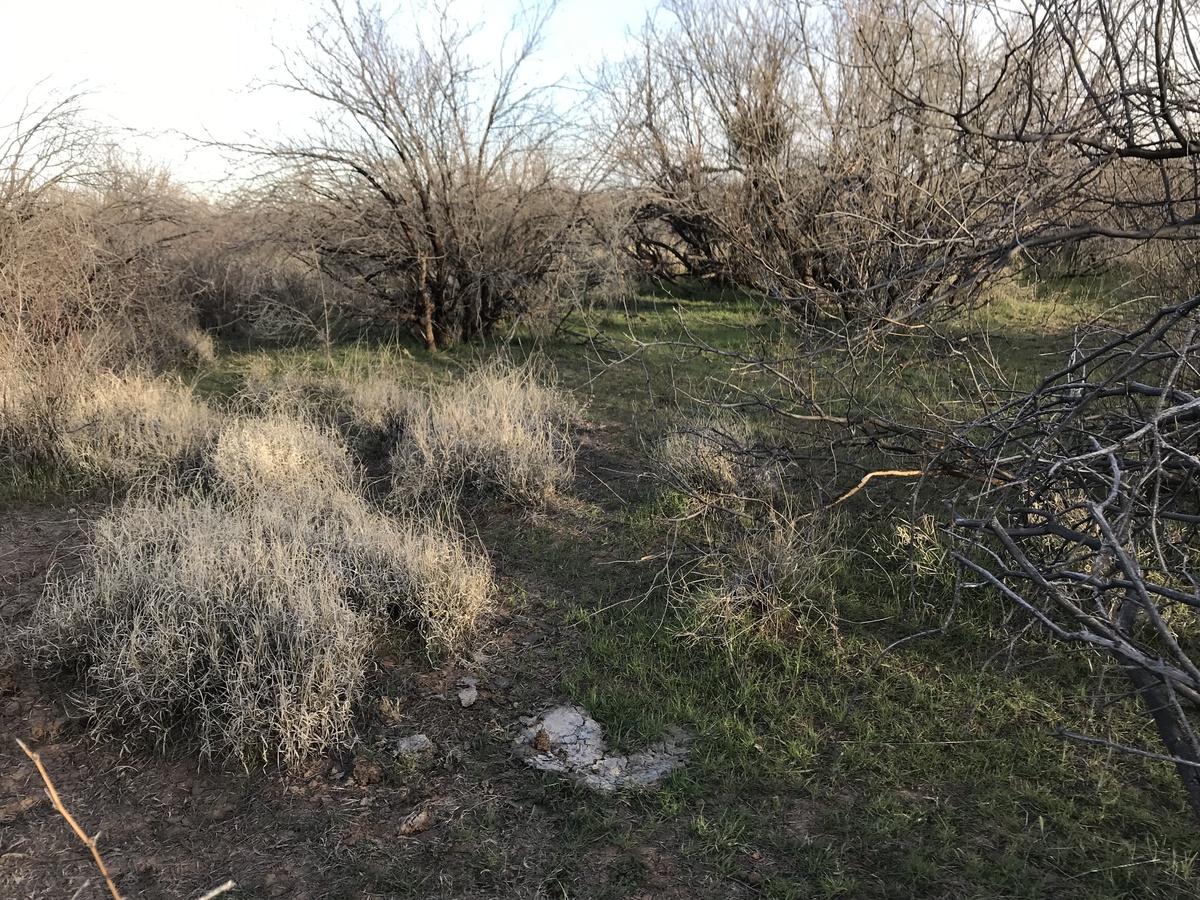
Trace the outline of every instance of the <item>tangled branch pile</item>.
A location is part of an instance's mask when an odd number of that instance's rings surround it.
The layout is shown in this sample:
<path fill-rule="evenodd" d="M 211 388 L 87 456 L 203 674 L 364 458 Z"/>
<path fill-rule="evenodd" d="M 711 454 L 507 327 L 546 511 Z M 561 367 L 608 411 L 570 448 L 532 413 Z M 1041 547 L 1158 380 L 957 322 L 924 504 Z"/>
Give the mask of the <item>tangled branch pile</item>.
<path fill-rule="evenodd" d="M 992 485 L 968 499 L 955 504 L 954 524 L 965 545 L 955 556 L 980 582 L 991 585 L 1062 641 L 1090 646 L 1117 660 L 1155 724 L 1198 816 L 1200 812 L 1200 586 L 1196 565 L 1200 520 L 1200 298 L 1160 310 L 1148 322 L 1088 353 L 1078 349 L 1072 362 L 1032 391 L 970 427 L 979 438 L 980 476 Z"/>

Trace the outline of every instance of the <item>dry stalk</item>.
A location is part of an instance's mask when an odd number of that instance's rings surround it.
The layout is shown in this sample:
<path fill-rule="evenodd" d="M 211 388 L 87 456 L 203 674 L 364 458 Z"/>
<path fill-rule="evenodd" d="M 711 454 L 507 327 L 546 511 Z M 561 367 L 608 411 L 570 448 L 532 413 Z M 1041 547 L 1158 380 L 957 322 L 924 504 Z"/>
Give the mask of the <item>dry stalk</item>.
<path fill-rule="evenodd" d="M 31 750 L 19 737 L 16 742 L 35 765 L 42 778 L 54 807 L 66 821 L 75 833 L 88 848 L 113 897 L 117 900 L 123 900 L 108 872 L 94 839 L 88 836 L 66 808 L 38 754 Z M 201 896 L 198 900 L 211 900 L 233 889 L 237 883 L 230 879 Z"/>
<path fill-rule="evenodd" d="M 25 754 L 32 760 L 42 778 L 54 807 L 88 848 L 114 899 L 123 900 L 108 872 L 94 839 L 88 836 L 66 808 L 38 754 L 32 751 L 19 737 L 16 741 Z"/>
<path fill-rule="evenodd" d="M 198 900 L 211 900 L 231 890 L 237 885 L 231 878 L 222 884 L 201 896 Z"/>

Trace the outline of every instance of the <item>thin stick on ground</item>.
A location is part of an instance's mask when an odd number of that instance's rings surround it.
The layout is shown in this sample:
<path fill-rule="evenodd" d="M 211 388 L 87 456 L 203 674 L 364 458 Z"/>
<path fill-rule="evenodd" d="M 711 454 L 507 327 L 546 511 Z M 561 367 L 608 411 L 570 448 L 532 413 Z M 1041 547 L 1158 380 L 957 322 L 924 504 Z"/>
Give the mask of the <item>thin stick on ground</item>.
<path fill-rule="evenodd" d="M 211 900 L 233 889 L 237 884 L 231 879 L 213 889 L 202 896 L 197 900 Z"/>
<path fill-rule="evenodd" d="M 16 742 L 35 765 L 45 784 L 50 798 L 55 808 L 89 849 L 114 899 L 123 900 L 108 872 L 94 839 L 90 838 L 83 830 L 65 807 L 61 800 L 53 783 L 38 754 L 32 751 L 19 737 Z"/>

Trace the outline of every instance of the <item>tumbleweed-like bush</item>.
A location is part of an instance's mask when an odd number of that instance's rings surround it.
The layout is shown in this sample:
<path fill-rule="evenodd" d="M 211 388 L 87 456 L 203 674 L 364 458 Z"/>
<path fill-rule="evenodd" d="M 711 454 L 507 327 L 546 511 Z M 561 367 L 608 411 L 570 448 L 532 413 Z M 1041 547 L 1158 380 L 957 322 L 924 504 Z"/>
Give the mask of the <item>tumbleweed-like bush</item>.
<path fill-rule="evenodd" d="M 412 401 L 398 443 L 392 455 L 393 489 L 399 497 L 420 501 L 452 499 L 465 492 L 479 495 L 497 494 L 528 506 L 540 506 L 566 485 L 573 473 L 574 448 L 568 431 L 574 408 L 567 394 L 540 381 L 534 369 L 497 361 L 482 367 L 432 394 L 424 403 Z"/>
<path fill-rule="evenodd" d="M 204 754 L 228 755 L 248 766 L 275 760 L 286 766 L 348 738 L 364 685 L 368 654 L 396 621 L 412 622 L 434 652 L 455 652 L 488 611 L 493 593 L 492 573 L 484 555 L 445 526 L 392 520 L 373 510 L 354 490 L 346 453 L 333 438 L 306 422 L 277 418 L 236 422 L 222 433 L 208 463 L 215 475 L 203 491 L 197 484 L 179 496 L 165 482 L 130 499 L 94 527 L 92 551 L 80 576 L 49 584 L 25 641 L 36 662 L 83 673 L 89 706 L 100 730 L 144 732 L 161 746 L 177 738 L 195 738 Z"/>
<path fill-rule="evenodd" d="M 735 530 L 731 539 L 709 540 L 709 548 L 672 576 L 669 589 L 672 601 L 680 611 L 683 636 L 732 649 L 747 641 L 770 640 L 786 642 L 795 638 L 837 639 L 839 622 L 834 581 L 846 554 L 837 548 L 835 524 L 828 519 L 792 518 L 776 514 L 743 530 Z"/>
<path fill-rule="evenodd" d="M 171 378 L 103 373 L 83 384 L 68 404 L 61 440 L 62 451 L 69 462 L 80 469 L 120 483 L 128 483 L 190 459 L 196 459 L 213 438 L 217 428 L 217 415 L 184 384 Z"/>

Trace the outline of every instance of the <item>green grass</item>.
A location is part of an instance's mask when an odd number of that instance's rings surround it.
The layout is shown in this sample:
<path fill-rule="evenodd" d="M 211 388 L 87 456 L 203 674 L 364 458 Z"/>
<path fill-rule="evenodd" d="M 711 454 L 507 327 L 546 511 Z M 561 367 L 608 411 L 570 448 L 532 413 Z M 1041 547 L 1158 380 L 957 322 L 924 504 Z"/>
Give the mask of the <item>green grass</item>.
<path fill-rule="evenodd" d="M 667 724 L 690 724 L 700 732 L 690 765 L 655 790 L 627 796 L 633 815 L 619 822 L 610 801 L 546 777 L 537 788 L 538 800 L 565 816 L 557 850 L 568 872 L 572 854 L 597 846 L 617 848 L 604 885 L 588 896 L 624 896 L 646 882 L 640 861 L 622 849 L 672 833 L 683 859 L 715 879 L 744 882 L 757 871 L 753 853 L 770 863 L 754 877 L 760 894 L 771 897 L 1184 897 L 1197 889 L 1193 826 L 1169 766 L 1099 752 L 1053 736 L 1060 729 L 1138 740 L 1146 727 L 1123 702 L 1104 707 L 1095 675 L 1105 662 L 1081 653 L 1065 653 L 1034 631 L 1007 649 L 1011 624 L 993 595 L 968 595 L 945 633 L 909 642 L 881 656 L 886 646 L 938 624 L 952 600 L 947 572 L 909 579 L 903 549 L 886 554 L 906 513 L 907 488 L 883 482 L 844 507 L 851 525 L 837 583 L 837 631 L 810 628 L 792 639 L 713 644 L 683 639 L 681 611 L 669 603 L 654 561 L 635 562 L 667 546 L 671 517 L 687 506 L 666 488 L 645 487 L 615 502 L 572 509 L 543 524 L 490 517 L 481 534 L 504 570 L 533 589 L 532 611 L 565 618 L 580 645 L 566 657 L 559 688 L 592 711 L 615 746 L 632 749 L 659 737 Z M 664 427 L 740 390 L 775 389 L 768 378 L 728 357 L 683 346 L 696 343 L 758 359 L 787 355 L 788 335 L 752 298 L 659 294 L 568 322 L 572 335 L 517 346 L 511 353 L 544 352 L 585 405 L 588 422 L 617 431 L 629 453 L 642 456 Z M 1046 285 L 1017 282 L 999 291 L 995 303 L 941 330 L 898 335 L 843 369 L 827 358 L 788 370 L 803 385 L 817 384 L 832 415 L 868 408 L 907 420 L 964 419 L 1060 366 L 1078 323 L 1120 317 L 1120 287 L 1094 280 Z M 402 377 L 448 378 L 474 351 L 461 350 L 435 358 L 394 356 L 385 362 Z M 370 350 L 294 355 L 283 363 L 338 368 L 369 365 Z M 505 884 L 503 846 L 492 843 L 475 860 L 480 888 Z M 551 865 L 542 875 L 565 891 L 572 880 Z"/>
<path fill-rule="evenodd" d="M 546 664 L 558 674 L 557 690 L 588 708 L 616 747 L 635 750 L 677 723 L 699 732 L 689 764 L 656 788 L 615 798 L 597 796 L 551 775 L 530 774 L 518 800 L 547 810 L 547 845 L 523 863 L 506 843 L 506 810 L 464 813 L 458 841 L 477 892 L 528 893 L 532 884 L 545 896 L 626 897 L 648 890 L 651 874 L 638 848 L 665 846 L 712 887 L 695 895 L 726 896 L 734 881 L 762 897 L 1138 898 L 1195 896 L 1200 875 L 1194 825 L 1170 767 L 1062 740 L 1057 730 L 1107 735 L 1123 743 L 1154 740 L 1126 700 L 1106 700 L 1124 689 L 1102 659 L 1056 646 L 1035 630 L 1012 642 L 1014 622 L 992 593 L 967 592 L 945 632 L 884 649 L 941 622 L 953 602 L 951 572 L 933 556 L 923 574 L 912 575 L 896 530 L 909 516 L 910 483 L 875 482 L 842 507 L 844 552 L 834 577 L 837 628 L 816 622 L 782 638 L 745 637 L 725 644 L 683 638 L 687 615 L 668 596 L 659 554 L 705 536 L 698 522 L 673 524 L 689 503 L 668 487 L 631 476 L 600 489 L 582 472 L 587 495 L 532 519 L 513 509 L 465 509 L 524 615 L 566 625 L 566 637 Z M 584 406 L 584 434 L 604 432 L 637 474 L 654 468 L 648 454 L 665 428 L 741 391 L 765 391 L 801 406 L 771 375 L 693 345 L 774 360 L 791 354 L 793 338 L 755 298 L 665 289 L 611 309 L 574 315 L 561 334 L 504 348 L 515 359 L 544 354 Z M 994 304 L 940 328 L 897 334 L 853 361 L 838 352 L 785 369 L 805 389 L 814 384 L 830 415 L 869 409 L 909 422 L 967 419 L 1060 366 L 1079 322 L 1122 317 L 1129 290 L 1110 279 L 1035 282 L 1018 280 L 997 290 Z M 413 385 L 452 378 L 485 352 L 468 346 L 432 357 L 411 346 L 385 342 L 344 347 L 226 353 L 211 367 L 190 374 L 199 391 L 213 402 L 229 402 L 253 368 L 335 377 L 367 371 Z M 425 896 L 439 876 L 380 864 L 362 883 L 395 896 Z M 606 861 L 596 882 L 582 883 L 575 873 L 581 856 L 601 850 Z M 802 433 L 782 428 L 774 432 L 803 456 Z M 938 492 L 952 483 L 927 488 L 928 512 L 941 515 Z M 504 755 L 504 742 L 477 751 Z"/>
<path fill-rule="evenodd" d="M 681 621 L 661 590 L 630 594 L 627 603 L 579 601 L 571 616 L 583 638 L 583 658 L 562 680 L 563 691 L 586 705 L 620 744 L 632 747 L 657 737 L 666 723 L 692 723 L 700 732 L 691 767 L 643 802 L 648 821 L 679 820 L 687 824 L 686 853 L 716 876 L 743 879 L 747 848 L 761 848 L 777 862 L 760 886 L 766 896 L 1163 897 L 1194 895 L 1197 885 L 1194 826 L 1169 766 L 1101 752 L 1054 736 L 1059 729 L 1154 741 L 1125 702 L 1105 707 L 1096 674 L 1106 661 L 1058 647 L 1034 631 L 1005 651 L 1011 627 L 994 595 L 969 596 L 945 633 L 906 644 L 881 657 L 885 646 L 937 624 L 952 601 L 948 576 L 908 579 L 904 553 L 881 557 L 879 545 L 895 540 L 889 529 L 904 518 L 905 489 L 881 484 L 846 506 L 846 515 L 876 524 L 852 528 L 838 588 L 839 631 L 788 642 L 752 641 L 730 648 L 681 640 Z M 895 416 L 963 417 L 981 407 L 968 364 L 993 356 L 1002 363 L 988 400 L 993 401 L 1059 367 L 1070 347 L 1075 324 L 1123 317 L 1104 281 L 1044 286 L 1009 296 L 953 325 L 949 339 L 901 335 L 873 361 L 900 367 L 881 374 L 868 359 L 841 389 L 842 411 L 868 403 Z M 731 371 L 727 359 L 659 346 L 600 376 L 611 388 L 593 408 L 633 429 L 688 411 L 705 390 L 751 375 Z M 616 344 L 701 338 L 713 346 L 760 354 L 780 340 L 748 304 L 724 310 L 705 300 L 667 303 L 655 298 L 599 322 L 598 330 Z M 614 525 L 634 559 L 676 501 L 664 492 L 618 514 Z M 815 810 L 810 831 L 799 837 L 786 828 L 789 799 L 801 798 Z M 650 392 L 660 404 L 652 414 L 636 404 Z M 580 372 L 579 357 L 567 357 L 563 369 Z M 1121 692 L 1118 676 L 1109 672 L 1106 689 Z M 958 343 L 962 356 L 944 354 Z"/>
<path fill-rule="evenodd" d="M 654 600 L 579 617 L 585 637 L 586 657 L 564 681 L 564 691 L 581 700 L 622 741 L 635 745 L 656 736 L 665 722 L 691 722 L 701 733 L 690 772 L 666 785 L 657 802 L 692 823 L 691 852 L 724 874 L 740 846 L 771 846 L 778 857 L 794 860 L 773 876 L 808 897 L 852 877 L 854 896 L 888 896 L 906 876 L 913 895 L 990 896 L 1185 896 L 1194 888 L 1190 838 L 1193 828 L 1168 767 L 1105 756 L 1051 736 L 1054 730 L 1134 729 L 1132 722 L 1097 721 L 1088 692 L 1091 678 L 1085 656 L 1044 660 L 1054 648 L 1038 639 L 1016 649 L 1007 666 L 988 662 L 998 645 L 998 610 L 985 600 L 964 611 L 947 634 L 908 645 L 878 659 L 886 642 L 928 626 L 900 581 L 862 577 L 859 568 L 843 593 L 840 641 L 813 639 L 805 644 L 748 647 L 734 654 L 677 640 L 670 611 Z M 779 818 L 755 813 L 767 797 L 811 797 L 819 810 L 816 829 L 804 839 L 789 841 Z"/>

